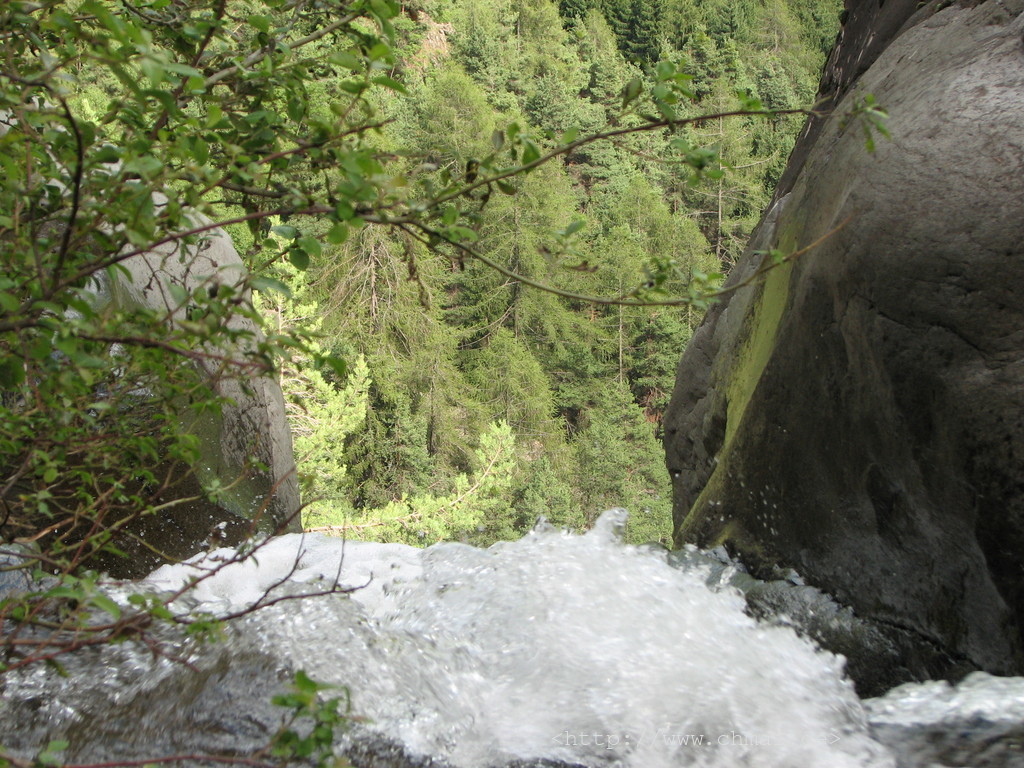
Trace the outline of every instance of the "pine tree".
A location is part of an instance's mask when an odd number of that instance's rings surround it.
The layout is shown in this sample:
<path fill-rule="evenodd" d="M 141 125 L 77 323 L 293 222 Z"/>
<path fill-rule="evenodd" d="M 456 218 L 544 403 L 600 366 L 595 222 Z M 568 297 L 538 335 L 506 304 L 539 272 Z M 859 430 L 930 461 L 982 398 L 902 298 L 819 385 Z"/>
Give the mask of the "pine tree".
<path fill-rule="evenodd" d="M 581 19 L 585 17 L 587 12 L 598 5 L 598 0 L 559 0 L 558 8 L 560 16 L 566 20 L 577 19 Z"/>
<path fill-rule="evenodd" d="M 364 352 L 372 379 L 366 421 L 347 441 L 345 454 L 353 519 L 368 524 L 365 533 L 425 542 L 454 532 L 452 519 L 432 527 L 427 517 L 446 514 L 445 500 L 470 487 L 487 425 L 505 419 L 514 439 L 514 468 L 493 516 L 457 533 L 465 540 L 479 543 L 523 532 L 539 513 L 576 526 L 604 506 L 630 505 L 635 534 L 656 539 L 669 519 L 656 431 L 672 381 L 676 356 L 700 318 L 697 310 L 600 307 L 533 290 L 516 279 L 454 254 L 451 260 L 426 258 L 421 245 L 363 229 L 329 252 L 336 263 L 316 273 L 316 297 L 325 311 L 326 345 L 350 357 Z M 436 0 L 429 13 L 450 26 L 447 55 L 416 72 L 410 100 L 381 105 L 392 120 L 377 139 L 380 151 L 406 156 L 410 176 L 433 173 L 441 186 L 493 151 L 492 136 L 512 120 L 544 147 L 568 130 L 594 131 L 619 118 L 621 87 L 662 54 L 688 56 L 700 102 L 681 108 L 692 115 L 734 108 L 739 90 L 788 106 L 807 91 L 809 53 L 790 59 L 769 48 L 754 4 L 687 0 L 566 0 L 557 7 L 546 0 Z M 672 264 L 675 276 L 661 289 L 685 293 L 690 279 L 716 271 L 741 249 L 792 140 L 795 121 L 714 121 L 676 132 L 698 151 L 714 149 L 733 170 L 694 183 L 662 136 L 651 134 L 585 146 L 519 180 L 513 197 L 493 189 L 476 215 L 477 238 L 472 247 L 514 273 L 579 293 L 613 295 L 629 292 Z M 582 216 L 587 223 L 562 254 L 556 233 Z M 370 512 L 419 525 L 367 523 Z M 804 18 L 788 4 L 781 25 Z M 804 45 L 783 28 L 785 45 Z M 479 206 L 479 198 L 456 204 Z"/>
<path fill-rule="evenodd" d="M 582 504 L 589 523 L 602 511 L 613 506 L 624 506 L 632 512 L 639 528 L 630 539 L 669 539 L 671 532 L 671 507 L 669 482 L 661 450 L 653 427 L 624 384 L 614 380 L 596 392 L 585 417 L 585 426 L 574 440 L 581 475 L 587 479 L 582 489 Z"/>

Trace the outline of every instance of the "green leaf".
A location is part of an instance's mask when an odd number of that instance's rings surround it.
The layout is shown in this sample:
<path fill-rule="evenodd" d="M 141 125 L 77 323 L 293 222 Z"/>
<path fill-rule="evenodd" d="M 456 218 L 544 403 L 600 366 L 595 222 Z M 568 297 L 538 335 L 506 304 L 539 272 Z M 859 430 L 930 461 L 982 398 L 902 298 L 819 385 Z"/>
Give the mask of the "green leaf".
<path fill-rule="evenodd" d="M 387 76 L 382 75 L 372 78 L 371 82 L 377 85 L 379 85 L 404 95 L 408 95 L 408 91 L 403 84 Z"/>
<path fill-rule="evenodd" d="M 308 105 L 305 99 L 297 96 L 288 99 L 286 110 L 289 118 L 295 122 L 299 122 L 305 117 Z"/>
<path fill-rule="evenodd" d="M 297 244 L 302 249 L 312 258 L 319 258 L 322 254 L 322 247 L 319 241 L 315 238 L 307 236 L 299 239 Z"/>
<path fill-rule="evenodd" d="M 328 58 L 329 62 L 336 65 L 352 71 L 358 70 L 362 68 L 362 64 L 359 58 L 348 51 L 339 51 L 330 54 Z"/>
<path fill-rule="evenodd" d="M 345 92 L 356 96 L 361 95 L 367 86 L 363 81 L 351 80 L 345 80 L 338 83 L 338 87 Z"/>
<path fill-rule="evenodd" d="M 203 74 L 193 67 L 179 62 L 169 61 L 164 64 L 167 71 L 189 78 L 196 77 L 201 77 Z"/>
<path fill-rule="evenodd" d="M 0 388 L 6 389 L 15 387 L 23 383 L 26 377 L 25 370 L 21 360 L 12 356 L 8 356 L 0 359 Z"/>
<path fill-rule="evenodd" d="M 89 602 L 97 608 L 109 614 L 116 620 L 121 619 L 122 611 L 119 605 L 107 595 L 100 593 L 92 595 Z"/>
<path fill-rule="evenodd" d="M 307 270 L 310 264 L 310 258 L 308 253 L 304 250 L 298 247 L 294 247 L 288 250 L 288 258 L 291 264 L 301 271 Z"/>
<path fill-rule="evenodd" d="M 210 153 L 209 150 L 209 145 L 198 136 L 193 143 L 193 158 L 200 164 L 204 164 L 208 161 Z"/>
<path fill-rule="evenodd" d="M 873 154 L 876 150 L 876 146 L 870 126 L 864 123 L 863 128 L 865 147 L 868 152 Z"/>
<path fill-rule="evenodd" d="M 349 202 L 342 200 L 335 206 L 335 216 L 341 221 L 350 221 L 356 215 L 353 207 Z"/>
<path fill-rule="evenodd" d="M 521 164 L 525 166 L 535 162 L 540 158 L 540 150 L 536 144 L 531 140 L 527 138 L 522 139 L 523 149 L 521 160 Z"/>
<path fill-rule="evenodd" d="M 329 367 L 340 380 L 346 379 L 349 373 L 349 369 L 345 360 L 339 357 L 331 355 L 322 355 L 317 358 L 318 364 L 322 367 Z"/>
<path fill-rule="evenodd" d="M 209 103 L 207 107 L 206 128 L 214 128 L 220 123 L 223 117 L 222 109 L 215 103 Z"/>
<path fill-rule="evenodd" d="M 642 81 L 638 78 L 633 78 L 625 85 L 622 91 L 622 108 L 624 109 L 639 97 L 642 89 Z"/>
<path fill-rule="evenodd" d="M 82 142 L 85 147 L 90 147 L 95 141 L 97 131 L 95 125 L 88 121 L 78 121 L 77 126 L 82 137 Z"/>
<path fill-rule="evenodd" d="M 367 57 L 372 61 L 387 60 L 393 58 L 393 52 L 390 46 L 382 42 L 374 45 L 367 52 Z"/>
<path fill-rule="evenodd" d="M 31 343 L 29 350 L 29 357 L 34 360 L 41 361 L 47 358 L 51 354 L 52 348 L 49 339 L 43 336 L 37 336 Z"/>
<path fill-rule="evenodd" d="M 344 224 L 339 222 L 334 225 L 331 230 L 329 230 L 326 236 L 326 240 L 330 243 L 336 245 L 343 244 L 348 239 L 349 233 L 349 228 Z"/>
<path fill-rule="evenodd" d="M 64 761 L 60 758 L 58 753 L 65 751 L 69 747 L 69 742 L 61 740 L 55 740 L 49 742 L 45 749 L 36 758 L 37 763 L 44 766 L 58 766 L 62 765 Z"/>
<path fill-rule="evenodd" d="M 188 290 L 178 283 L 169 283 L 167 286 L 169 292 L 176 306 L 185 306 L 191 299 L 191 295 Z"/>
<path fill-rule="evenodd" d="M 673 122 L 678 118 L 675 112 L 669 105 L 662 101 L 656 101 L 655 105 L 663 119 L 668 122 Z"/>
<path fill-rule="evenodd" d="M 12 294 L 4 292 L 0 292 L 0 310 L 7 312 L 14 312 L 19 309 L 21 302 Z"/>
<path fill-rule="evenodd" d="M 140 60 L 139 65 L 143 73 L 149 81 L 150 86 L 155 88 L 165 81 L 165 71 L 161 63 L 151 58 L 144 57 Z"/>
<path fill-rule="evenodd" d="M 118 149 L 112 146 L 107 145 L 100 148 L 93 156 L 96 163 L 112 163 L 117 162 L 121 159 L 121 155 Z"/>
<path fill-rule="evenodd" d="M 164 169 L 164 163 L 158 158 L 151 156 L 142 156 L 133 158 L 125 163 L 122 170 L 127 174 L 137 174 L 144 178 L 149 178 L 157 174 Z"/>
<path fill-rule="evenodd" d="M 299 234 L 299 230 L 293 226 L 287 225 L 279 225 L 271 227 L 271 230 L 274 234 L 288 240 L 293 240 L 297 238 Z"/>
<path fill-rule="evenodd" d="M 279 293 L 290 299 L 292 296 L 292 292 L 289 286 L 282 281 L 271 277 L 262 276 L 253 278 L 250 283 L 251 288 L 262 293 Z"/>
<path fill-rule="evenodd" d="M 260 15 L 252 15 L 247 18 L 247 22 L 253 27 L 264 34 L 269 33 L 271 22 L 271 17 Z"/>
<path fill-rule="evenodd" d="M 296 673 L 294 683 L 295 687 L 299 692 L 310 693 L 316 693 L 320 688 L 319 684 L 314 681 L 302 670 L 298 670 Z"/>

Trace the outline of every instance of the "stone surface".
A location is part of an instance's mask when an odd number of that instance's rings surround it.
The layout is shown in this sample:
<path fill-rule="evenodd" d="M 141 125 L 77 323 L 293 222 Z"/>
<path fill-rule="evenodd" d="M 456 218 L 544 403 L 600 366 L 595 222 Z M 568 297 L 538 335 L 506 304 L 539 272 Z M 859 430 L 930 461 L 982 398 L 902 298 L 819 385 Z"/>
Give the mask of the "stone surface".
<path fill-rule="evenodd" d="M 300 502 L 291 441 L 281 389 L 274 378 L 224 375 L 216 362 L 206 371 L 218 394 L 231 399 L 218 415 L 209 412 L 191 417 L 182 427 L 201 438 L 202 458 L 194 476 L 183 478 L 160 502 L 203 495 L 200 483 L 216 478 L 231 489 L 220 496 L 216 505 L 201 500 L 170 508 L 160 519 L 147 518 L 140 521 L 135 532 L 174 557 L 188 557 L 199 549 L 218 525 L 220 541 L 238 542 L 255 527 L 267 533 L 299 530 L 298 511 Z M 215 292 L 220 285 L 238 286 L 246 270 L 227 232 L 214 228 L 195 244 L 184 249 L 169 244 L 121 262 L 127 273 L 123 280 L 98 292 L 98 300 L 108 300 L 121 307 L 142 306 L 169 311 L 179 306 L 169 292 L 169 285 L 179 285 L 190 292 L 204 288 Z M 140 549 L 132 554 L 130 572 L 122 575 L 138 575 L 151 571 L 159 562 Z M 250 320 L 236 316 L 230 327 L 258 336 L 259 330 Z M 211 223 L 203 217 L 194 216 L 196 227 Z M 237 349 L 217 350 L 228 355 L 237 354 Z M 178 318 L 187 310 L 180 308 L 173 317 Z M 122 571 L 114 561 L 108 566 Z M 254 464 L 264 465 L 268 470 L 257 469 Z M 251 300 L 246 291 L 240 298 Z M 128 539 L 120 545 L 132 547 Z"/>
<path fill-rule="evenodd" d="M 236 544 L 255 530 L 268 533 L 299 532 L 300 499 L 290 434 L 281 387 L 273 377 L 225 376 L 212 365 L 206 371 L 218 394 L 231 399 L 219 416 L 208 412 L 190 419 L 181 426 L 201 439 L 202 458 L 193 475 L 181 477 L 156 501 L 162 505 L 174 501 L 159 517 L 147 517 L 127 525 L 114 542 L 129 558 L 101 558 L 98 565 L 119 577 L 142 576 L 165 561 L 156 551 L 178 559 L 193 555 L 208 541 Z M 178 306 L 168 287 L 175 284 L 191 292 L 203 287 L 215 291 L 219 285 L 237 286 L 247 271 L 227 232 L 216 227 L 203 234 L 195 244 L 182 248 L 173 242 L 122 261 L 123 278 L 112 284 L 104 272 L 91 281 L 94 305 L 169 310 Z M 203 484 L 215 478 L 228 488 L 215 503 L 206 500 Z M 260 332 L 250 320 L 236 316 L 231 327 L 257 336 Z M 12 128 L 11 114 L 0 110 L 0 138 Z M 190 216 L 196 228 L 212 223 L 200 214 Z M 163 194 L 155 193 L 154 202 L 159 206 L 167 203 Z M 216 351 L 230 356 L 240 350 L 227 348 Z M 173 316 L 180 319 L 187 310 L 181 307 Z M 250 302 L 251 297 L 246 290 L 238 298 Z"/>
<path fill-rule="evenodd" d="M 892 683 L 979 668 L 1003 674 L 1024 671 L 1021 636 L 1024 612 L 1024 171 L 1024 1 L 996 0 L 980 3 L 881 3 L 852 1 L 848 25 L 823 81 L 838 101 L 834 114 L 807 132 L 794 154 L 795 169 L 755 236 L 750 251 L 774 247 L 791 252 L 826 238 L 808 253 L 732 294 L 709 314 L 680 363 L 675 393 L 665 418 L 667 459 L 674 483 L 677 542 L 727 546 L 761 576 L 778 566 L 795 568 L 814 586 L 833 594 L 902 649 L 884 680 L 861 681 L 861 692 L 877 692 Z M 868 154 L 860 126 L 844 116 L 863 93 L 872 93 L 889 110 L 892 138 Z M 730 278 L 736 286 L 758 269 L 752 253 Z"/>
<path fill-rule="evenodd" d="M 0 601 L 9 596 L 26 591 L 32 588 L 34 583 L 31 577 L 31 569 L 35 562 L 34 557 L 36 553 L 34 547 L 17 544 L 7 544 L 0 547 Z"/>

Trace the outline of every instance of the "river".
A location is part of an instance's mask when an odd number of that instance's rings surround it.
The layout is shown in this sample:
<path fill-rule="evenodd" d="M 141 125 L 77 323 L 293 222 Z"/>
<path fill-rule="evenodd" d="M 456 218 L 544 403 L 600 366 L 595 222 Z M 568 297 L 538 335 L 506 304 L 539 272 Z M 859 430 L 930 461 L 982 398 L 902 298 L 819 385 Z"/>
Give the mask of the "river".
<path fill-rule="evenodd" d="M 282 715 L 269 701 L 299 669 L 337 695 L 350 697 L 354 733 L 337 737 L 339 752 L 377 738 L 403 753 L 394 760 L 467 768 L 537 763 L 616 768 L 673 768 L 683 766 L 774 768 L 889 768 L 932 765 L 1024 766 L 1024 680 L 975 675 L 957 689 L 939 681 L 902 687 L 881 699 L 862 702 L 844 675 L 842 658 L 818 648 L 783 619 L 760 621 L 749 616 L 743 595 L 729 584 L 737 565 L 714 566 L 711 556 L 671 557 L 662 548 L 625 546 L 619 537 L 626 513 L 612 509 L 584 536 L 541 526 L 522 539 L 483 550 L 452 542 L 422 549 L 295 534 L 269 540 L 247 561 L 219 568 L 229 551 L 215 552 L 190 565 L 164 566 L 141 584 L 111 586 L 110 593 L 120 600 L 139 590 L 167 590 L 215 570 L 172 607 L 183 613 L 221 615 L 240 612 L 268 595 L 280 601 L 231 621 L 218 642 L 169 637 L 161 651 L 131 642 L 78 655 L 66 663 L 65 676 L 41 666 L 7 679 L 0 708 L 1 744 L 26 756 L 54 737 L 71 742 L 63 757 L 83 763 L 185 754 L 250 755 L 272 735 Z M 946 755 L 979 755 L 984 746 L 989 762 L 934 762 Z M 338 583 L 346 592 L 310 596 Z"/>

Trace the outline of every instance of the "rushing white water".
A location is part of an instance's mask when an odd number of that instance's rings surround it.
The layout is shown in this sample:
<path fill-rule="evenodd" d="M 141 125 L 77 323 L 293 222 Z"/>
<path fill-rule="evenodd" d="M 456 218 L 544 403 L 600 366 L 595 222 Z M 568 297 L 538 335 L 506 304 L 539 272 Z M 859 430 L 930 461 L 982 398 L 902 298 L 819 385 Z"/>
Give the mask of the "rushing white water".
<path fill-rule="evenodd" d="M 714 591 L 705 586 L 705 573 L 670 568 L 662 552 L 623 545 L 617 537 L 625 512 L 612 509 L 584 536 L 545 529 L 483 551 L 460 544 L 439 544 L 427 549 L 348 542 L 319 536 L 284 536 L 260 549 L 254 561 L 228 566 L 196 587 L 193 596 L 205 611 L 248 605 L 285 576 L 293 583 L 326 578 L 350 585 L 370 584 L 347 599 L 338 595 L 287 602 L 257 612 L 246 620 L 254 642 L 319 680 L 349 686 L 355 712 L 413 750 L 467 768 L 501 764 L 515 758 L 547 758 L 594 766 L 665 768 L 672 766 L 747 766 L 759 768 L 894 767 L 890 752 L 870 738 L 864 710 L 842 672 L 842 660 L 818 649 L 786 627 L 762 625 L 744 613 L 743 598 L 728 589 Z M 191 566 L 165 566 L 150 576 L 151 585 L 170 588 L 211 567 L 219 553 Z"/>
<path fill-rule="evenodd" d="M 902 768 L 934 768 L 938 766 L 971 766 L 975 768 L 1021 768 L 1024 764 L 1024 677 L 998 677 L 976 671 L 954 686 L 945 681 L 906 684 L 891 690 L 882 697 L 865 702 L 874 734 L 893 749 Z"/>

